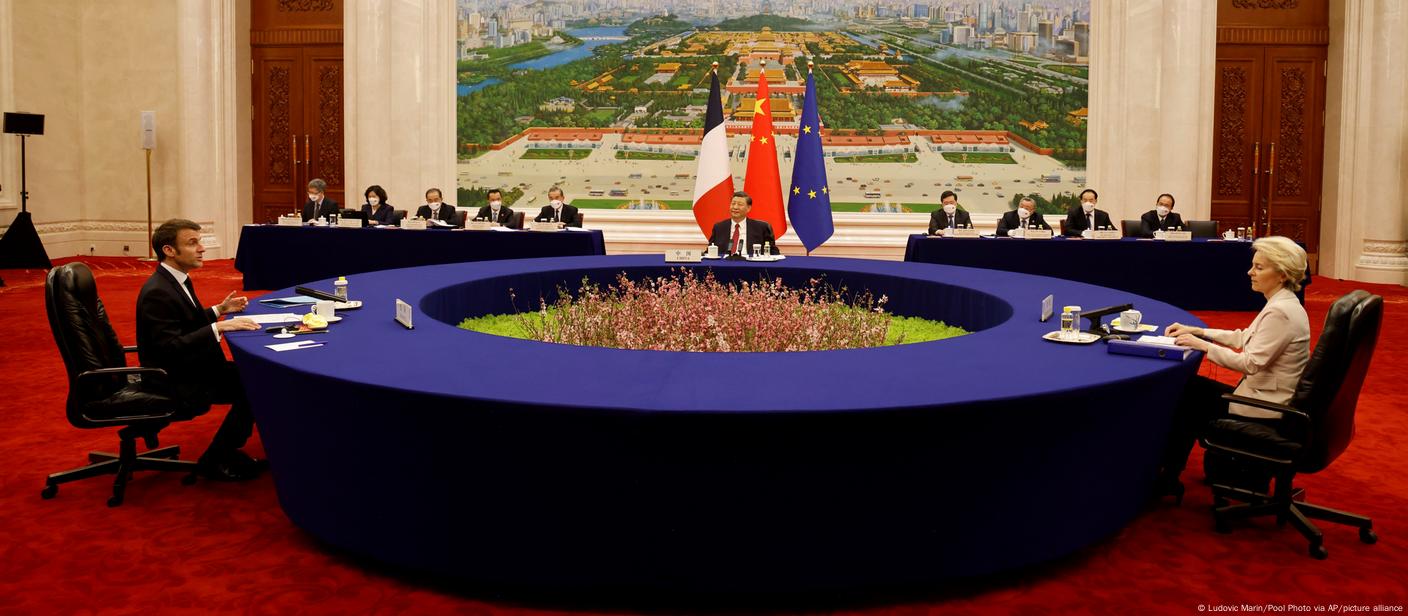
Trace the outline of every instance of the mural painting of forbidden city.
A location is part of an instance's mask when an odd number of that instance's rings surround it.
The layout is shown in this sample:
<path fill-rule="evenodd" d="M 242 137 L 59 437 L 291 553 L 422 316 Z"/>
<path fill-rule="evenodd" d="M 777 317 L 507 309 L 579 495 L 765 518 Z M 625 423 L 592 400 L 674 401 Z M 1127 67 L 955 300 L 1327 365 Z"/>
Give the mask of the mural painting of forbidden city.
<path fill-rule="evenodd" d="M 1042 213 L 1064 213 L 1085 183 L 1090 30 L 1090 0 L 954 0 L 927 3 L 838 0 L 564 0 L 560 1 L 458 0 L 458 206 L 483 205 L 488 188 L 503 188 L 507 203 L 540 208 L 548 188 L 557 184 L 578 208 L 689 210 L 713 67 L 717 62 L 735 186 L 742 188 L 757 84 L 761 73 L 769 86 L 781 178 L 789 179 L 809 61 L 813 66 L 834 212 L 929 212 L 937 208 L 940 192 L 954 190 L 966 210 L 996 214 L 1012 208 L 1023 194 L 1035 197 Z"/>

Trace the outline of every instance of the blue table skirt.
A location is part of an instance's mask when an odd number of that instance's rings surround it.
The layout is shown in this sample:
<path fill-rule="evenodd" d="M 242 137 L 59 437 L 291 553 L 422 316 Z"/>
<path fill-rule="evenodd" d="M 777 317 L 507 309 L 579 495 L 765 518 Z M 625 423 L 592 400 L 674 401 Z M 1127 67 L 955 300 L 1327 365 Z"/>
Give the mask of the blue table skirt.
<path fill-rule="evenodd" d="M 1248 274 L 1252 255 L 1251 243 L 1200 239 L 1187 242 L 1173 242 L 1127 238 L 1119 240 L 1089 240 L 1058 238 L 1047 240 L 1027 240 L 1012 238 L 937 238 L 916 234 L 910 236 L 904 261 L 978 267 L 1055 277 L 1126 290 L 1136 294 L 1170 303 L 1186 310 L 1218 310 L 1259 311 L 1265 303 L 1264 296 L 1251 290 Z"/>
<path fill-rule="evenodd" d="M 244 289 L 275 289 L 326 278 L 388 269 L 459 262 L 539 257 L 605 255 L 602 231 L 518 232 L 447 230 L 438 229 L 412 230 L 393 228 L 284 227 L 273 225 L 245 225 L 242 230 L 235 266 L 243 275 Z"/>
<path fill-rule="evenodd" d="M 977 269 L 864 260 L 793 257 L 773 264 L 707 263 L 722 280 L 780 277 L 796 283 L 824 272 L 831 282 L 886 294 L 895 313 L 938 318 L 979 331 L 956 339 L 882 348 L 806 353 L 714 354 L 611 350 L 515 340 L 457 329 L 461 318 L 507 309 L 509 287 L 525 305 L 583 277 L 606 281 L 624 269 L 639 277 L 671 270 L 655 255 L 488 261 L 363 274 L 354 292 L 366 305 L 332 326 L 321 348 L 274 354 L 264 333 L 230 333 L 228 339 L 250 396 L 282 507 L 297 525 L 332 545 L 399 566 L 472 581 L 566 590 L 797 591 L 898 585 L 989 573 L 1054 559 L 1116 533 L 1144 507 L 1178 394 L 1202 358 L 1197 352 L 1181 362 L 1107 354 L 1103 345 L 1062 345 L 1038 339 L 1058 324 L 1037 321 L 1040 297 L 1053 292 L 1057 303 L 1096 307 L 1132 301 L 1150 323 L 1199 322 L 1181 309 L 1124 292 L 1070 281 Z M 416 328 L 408 331 L 392 321 L 395 297 L 416 306 Z"/>

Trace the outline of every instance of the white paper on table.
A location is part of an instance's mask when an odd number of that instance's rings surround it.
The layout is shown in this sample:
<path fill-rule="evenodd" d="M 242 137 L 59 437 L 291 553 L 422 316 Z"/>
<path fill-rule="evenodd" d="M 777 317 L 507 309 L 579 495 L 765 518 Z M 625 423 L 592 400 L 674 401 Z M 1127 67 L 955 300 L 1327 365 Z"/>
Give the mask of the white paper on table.
<path fill-rule="evenodd" d="M 301 322 L 302 315 L 291 313 L 275 313 L 271 314 L 236 315 L 252 320 L 260 325 L 292 323 Z"/>
<path fill-rule="evenodd" d="M 266 345 L 266 348 L 279 352 L 309 348 L 321 347 L 324 344 L 316 341 L 303 340 L 299 341 Z"/>
<path fill-rule="evenodd" d="M 495 226 L 489 230 L 496 231 L 506 231 L 511 232 L 517 230 L 506 227 L 500 226 Z"/>
<path fill-rule="evenodd" d="M 1174 346 L 1176 345 L 1176 338 L 1165 336 L 1143 335 L 1135 341 L 1142 344 L 1150 344 Z"/>

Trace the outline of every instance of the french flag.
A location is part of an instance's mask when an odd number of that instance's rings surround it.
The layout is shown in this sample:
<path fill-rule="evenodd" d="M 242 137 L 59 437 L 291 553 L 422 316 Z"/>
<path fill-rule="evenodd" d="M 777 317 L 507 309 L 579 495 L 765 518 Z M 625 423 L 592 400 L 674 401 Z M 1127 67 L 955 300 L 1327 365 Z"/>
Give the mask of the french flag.
<path fill-rule="evenodd" d="M 727 137 L 716 64 L 711 79 L 711 85 L 703 137 L 697 162 L 696 181 L 694 190 L 693 211 L 696 221 L 705 237 L 709 237 L 715 224 L 729 217 L 729 207 L 734 190 L 727 154 Z"/>

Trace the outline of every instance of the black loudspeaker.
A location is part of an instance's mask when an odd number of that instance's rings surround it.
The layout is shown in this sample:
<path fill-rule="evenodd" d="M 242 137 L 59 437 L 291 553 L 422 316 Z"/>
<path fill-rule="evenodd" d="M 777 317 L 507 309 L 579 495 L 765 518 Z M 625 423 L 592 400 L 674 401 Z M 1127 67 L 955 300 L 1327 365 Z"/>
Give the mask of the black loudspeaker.
<path fill-rule="evenodd" d="M 3 117 L 3 132 L 7 134 L 40 135 L 44 134 L 44 115 L 27 113 L 11 112 L 4 112 Z"/>

